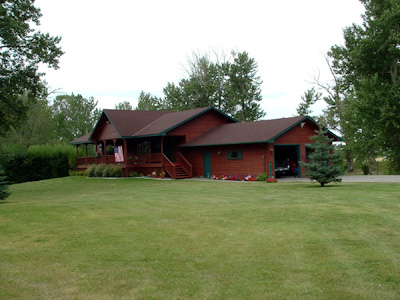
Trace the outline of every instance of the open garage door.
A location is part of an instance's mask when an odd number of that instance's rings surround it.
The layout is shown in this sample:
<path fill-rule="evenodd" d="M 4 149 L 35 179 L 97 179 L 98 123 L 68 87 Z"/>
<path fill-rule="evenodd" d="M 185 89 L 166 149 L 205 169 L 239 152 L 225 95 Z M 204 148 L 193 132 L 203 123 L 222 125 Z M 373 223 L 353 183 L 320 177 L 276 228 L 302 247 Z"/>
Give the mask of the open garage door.
<path fill-rule="evenodd" d="M 300 153 L 300 145 L 275 145 L 274 148 L 275 173 L 275 178 L 278 178 L 290 176 L 302 176 L 299 173 L 300 167 L 299 169 Z"/>

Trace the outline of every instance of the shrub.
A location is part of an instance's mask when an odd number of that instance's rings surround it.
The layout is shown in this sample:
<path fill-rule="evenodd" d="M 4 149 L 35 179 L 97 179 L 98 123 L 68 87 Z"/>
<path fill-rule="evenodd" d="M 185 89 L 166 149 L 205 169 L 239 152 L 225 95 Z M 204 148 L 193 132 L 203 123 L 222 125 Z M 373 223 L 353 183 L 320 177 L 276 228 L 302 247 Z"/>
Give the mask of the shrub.
<path fill-rule="evenodd" d="M 112 166 L 111 165 L 113 177 L 123 177 L 123 171 L 121 167 L 116 165 Z"/>
<path fill-rule="evenodd" d="M 113 166 L 109 165 L 107 165 L 103 168 L 102 177 L 114 177 L 114 173 Z"/>
<path fill-rule="evenodd" d="M 261 173 L 256 177 L 256 181 L 265 181 L 268 177 L 269 176 L 265 173 Z"/>
<path fill-rule="evenodd" d="M 104 168 L 105 169 L 107 165 L 103 163 L 100 164 L 95 167 L 95 169 L 94 173 L 95 177 L 103 177 L 104 172 Z"/>
<path fill-rule="evenodd" d="M 96 165 L 92 164 L 86 169 L 86 175 L 89 177 L 95 177 L 95 175 Z"/>
<path fill-rule="evenodd" d="M 88 170 L 80 171 L 75 171 L 71 170 L 70 172 L 69 170 L 69 176 L 87 176 L 87 172 L 86 171 Z"/>
<path fill-rule="evenodd" d="M 369 173 L 369 166 L 366 164 L 362 164 L 361 168 L 363 173 L 363 175 L 368 175 Z"/>
<path fill-rule="evenodd" d="M 40 145 L 32 146 L 28 148 L 8 146 L 2 148 L 0 162 L 3 166 L 9 181 L 15 183 L 40 180 L 58 177 L 69 176 L 68 172 L 73 169 L 72 161 L 76 163 L 76 151 L 71 145 L 51 145 L 47 144 L 45 145 Z"/>
<path fill-rule="evenodd" d="M 6 182 L 6 178 L 4 170 L 0 167 L 0 200 L 3 200 L 7 198 L 10 194 L 9 189 L 8 191 L 9 185 L 7 180 Z"/>
<path fill-rule="evenodd" d="M 139 175 L 139 173 L 135 171 L 134 172 L 130 172 L 129 175 L 129 177 L 138 177 Z"/>

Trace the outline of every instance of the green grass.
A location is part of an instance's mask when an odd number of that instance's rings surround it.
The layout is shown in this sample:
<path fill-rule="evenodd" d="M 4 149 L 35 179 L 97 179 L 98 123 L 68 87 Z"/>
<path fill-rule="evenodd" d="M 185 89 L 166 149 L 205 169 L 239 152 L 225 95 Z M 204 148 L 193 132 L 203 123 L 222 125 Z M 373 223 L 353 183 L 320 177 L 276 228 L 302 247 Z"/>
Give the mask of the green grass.
<path fill-rule="evenodd" d="M 12 196 L 0 203 L 0 299 L 275 299 L 400 299 L 400 184 L 340 184 L 321 188 L 316 184 L 307 183 L 221 182 L 167 181 L 136 179 L 87 179 L 80 176 L 11 185 Z"/>

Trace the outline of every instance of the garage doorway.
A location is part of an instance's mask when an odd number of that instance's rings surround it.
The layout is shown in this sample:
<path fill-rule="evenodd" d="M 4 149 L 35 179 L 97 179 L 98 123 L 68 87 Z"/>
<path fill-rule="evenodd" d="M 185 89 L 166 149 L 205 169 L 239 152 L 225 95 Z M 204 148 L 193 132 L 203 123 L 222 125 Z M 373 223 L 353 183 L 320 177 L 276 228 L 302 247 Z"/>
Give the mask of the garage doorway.
<path fill-rule="evenodd" d="M 275 178 L 290 177 L 301 177 L 301 168 L 299 168 L 300 154 L 300 145 L 296 144 L 296 145 L 274 145 Z"/>

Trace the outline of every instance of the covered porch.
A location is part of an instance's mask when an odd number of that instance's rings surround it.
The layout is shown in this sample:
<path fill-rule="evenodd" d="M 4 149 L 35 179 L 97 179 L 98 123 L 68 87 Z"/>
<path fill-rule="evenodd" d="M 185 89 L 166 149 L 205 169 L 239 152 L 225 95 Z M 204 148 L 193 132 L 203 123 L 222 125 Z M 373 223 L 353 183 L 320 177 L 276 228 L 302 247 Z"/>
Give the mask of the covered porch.
<path fill-rule="evenodd" d="M 188 178 L 192 178 L 192 166 L 188 161 L 181 153 L 177 151 L 177 147 L 185 138 L 178 136 L 171 137 L 165 136 L 160 137 L 142 138 L 126 138 L 96 141 L 80 141 L 75 142 L 77 154 L 77 170 L 86 170 L 90 165 L 103 163 L 119 165 L 123 170 L 125 178 L 132 172 L 141 173 L 145 175 L 150 174 L 154 171 L 158 173 L 165 171 L 167 175 L 174 179 Z M 81 146 L 85 147 L 83 152 Z"/>

